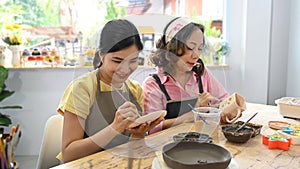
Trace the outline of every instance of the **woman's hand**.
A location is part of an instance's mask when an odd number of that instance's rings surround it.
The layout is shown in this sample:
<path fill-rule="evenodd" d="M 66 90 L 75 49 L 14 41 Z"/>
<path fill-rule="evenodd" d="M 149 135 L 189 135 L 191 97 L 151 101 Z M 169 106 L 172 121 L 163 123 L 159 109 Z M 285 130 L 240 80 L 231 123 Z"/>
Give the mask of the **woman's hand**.
<path fill-rule="evenodd" d="M 195 107 L 207 107 L 211 106 L 210 104 L 211 102 L 215 102 L 219 100 L 218 99 L 214 97 L 209 93 L 207 92 L 203 92 L 198 98 L 197 103 L 196 101 Z"/>
<path fill-rule="evenodd" d="M 117 131 L 121 133 L 126 129 L 127 129 L 130 124 L 137 118 L 140 116 L 138 113 L 136 106 L 132 103 L 130 102 L 126 102 L 118 108 L 116 112 L 114 120 L 111 125 L 111 127 L 115 129 Z"/>
<path fill-rule="evenodd" d="M 151 121 L 142 124 L 134 128 L 130 128 L 128 129 L 132 134 L 131 136 L 135 138 L 143 138 L 145 135 L 145 133 L 152 129 L 162 121 L 165 119 L 162 117 L 160 117 L 152 122 L 149 122 Z"/>
<path fill-rule="evenodd" d="M 235 114 L 231 112 L 222 111 L 221 116 L 221 124 L 232 123 L 242 116 L 242 111 L 240 110 L 234 110 L 239 113 Z"/>

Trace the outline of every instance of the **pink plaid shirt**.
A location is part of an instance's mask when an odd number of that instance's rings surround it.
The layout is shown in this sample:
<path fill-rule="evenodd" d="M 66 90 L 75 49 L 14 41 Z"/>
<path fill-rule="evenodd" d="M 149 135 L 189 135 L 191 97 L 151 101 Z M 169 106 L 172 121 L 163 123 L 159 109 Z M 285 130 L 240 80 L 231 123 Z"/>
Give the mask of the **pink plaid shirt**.
<path fill-rule="evenodd" d="M 159 78 L 160 78 L 161 82 L 165 87 L 168 93 L 172 100 L 180 100 L 193 97 L 197 97 L 196 92 L 199 92 L 199 89 L 197 79 L 197 75 L 194 73 L 187 83 L 184 89 L 181 85 L 168 75 L 164 75 L 162 70 L 158 69 L 157 73 Z M 158 110 L 166 110 L 167 100 L 164 94 L 161 90 L 155 79 L 150 76 L 145 79 L 143 83 L 144 99 L 144 115 Z M 207 68 L 205 68 L 204 73 L 201 78 L 202 78 L 203 90 L 210 93 L 213 96 L 217 98 L 222 100 L 230 95 L 224 88 L 220 82 L 215 78 Z M 148 133 L 150 134 L 162 130 L 163 121 L 157 126 Z"/>

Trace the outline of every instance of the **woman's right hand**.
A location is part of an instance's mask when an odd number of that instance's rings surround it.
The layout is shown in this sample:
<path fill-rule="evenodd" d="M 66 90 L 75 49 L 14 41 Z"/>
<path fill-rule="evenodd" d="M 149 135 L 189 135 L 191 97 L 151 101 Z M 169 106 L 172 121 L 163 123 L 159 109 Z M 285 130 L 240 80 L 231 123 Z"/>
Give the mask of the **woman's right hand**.
<path fill-rule="evenodd" d="M 123 104 L 117 109 L 114 120 L 111 125 L 111 127 L 115 129 L 117 131 L 121 133 L 137 118 L 140 116 L 138 113 L 136 106 L 132 103 L 130 102 L 126 102 Z"/>
<path fill-rule="evenodd" d="M 211 106 L 208 104 L 213 101 L 217 101 L 218 99 L 214 97 L 209 93 L 208 92 L 204 92 L 200 94 L 197 101 L 195 105 L 195 107 L 207 107 Z"/>

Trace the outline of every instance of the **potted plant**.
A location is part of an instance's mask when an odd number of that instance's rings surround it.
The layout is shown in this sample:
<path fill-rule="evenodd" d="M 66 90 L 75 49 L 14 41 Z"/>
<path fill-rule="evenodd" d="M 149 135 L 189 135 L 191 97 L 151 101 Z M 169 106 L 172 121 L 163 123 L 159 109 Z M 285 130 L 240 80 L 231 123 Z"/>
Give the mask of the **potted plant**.
<path fill-rule="evenodd" d="M 8 77 L 8 71 L 5 67 L 1 66 L 0 67 L 0 103 L 5 99 L 14 94 L 14 91 L 10 91 L 6 89 L 6 85 L 5 82 Z M 12 123 L 11 119 L 9 115 L 3 114 L 0 110 L 0 127 L 3 126 L 8 126 Z M 8 106 L 4 106 L 0 105 L 0 109 L 20 109 L 23 107 L 16 105 Z M 2 129 L 3 131 L 3 128 Z"/>
<path fill-rule="evenodd" d="M 17 24 L 8 24 L 2 29 L 1 36 L 2 40 L 8 45 L 8 49 L 11 50 L 12 54 L 12 65 L 16 67 L 20 66 L 20 62 L 21 52 L 23 51 L 24 43 L 26 43 L 27 42 L 25 38 L 24 33 L 22 26 L 23 25 Z"/>

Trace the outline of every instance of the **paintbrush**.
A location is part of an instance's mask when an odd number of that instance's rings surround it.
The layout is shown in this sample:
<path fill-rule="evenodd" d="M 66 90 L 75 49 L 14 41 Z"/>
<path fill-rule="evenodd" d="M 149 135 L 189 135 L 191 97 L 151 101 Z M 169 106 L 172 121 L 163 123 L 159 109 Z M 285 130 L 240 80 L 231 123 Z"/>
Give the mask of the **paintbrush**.
<path fill-rule="evenodd" d="M 111 87 L 112 87 L 114 91 L 116 91 L 118 95 L 122 98 L 124 102 L 127 102 L 128 101 L 125 97 L 120 91 L 121 90 L 117 89 L 111 82 Z M 141 116 L 138 112 L 137 114 L 139 118 Z"/>
<path fill-rule="evenodd" d="M 239 128 L 234 131 L 235 132 L 239 131 L 240 130 L 253 118 L 259 113 L 257 112 L 249 118 L 245 123 L 244 121 L 244 124 L 239 127 Z"/>
<path fill-rule="evenodd" d="M 13 140 L 11 144 L 12 144 L 11 147 L 11 160 L 12 160 L 10 165 L 13 165 L 14 166 L 13 162 L 14 164 L 14 154 L 16 150 L 18 144 L 21 136 L 22 134 L 22 133 L 20 130 L 17 136 L 15 134 L 15 138 L 13 138 Z"/>
<path fill-rule="evenodd" d="M 127 102 L 128 101 L 125 97 L 119 90 L 120 89 L 117 89 L 112 83 L 111 86 L 113 89 L 113 90 L 117 92 L 119 96 L 123 99 L 124 102 Z"/>
<path fill-rule="evenodd" d="M 198 114 L 197 114 L 200 118 L 205 124 L 209 124 L 208 123 L 204 118 L 202 115 Z M 197 110 L 190 104 L 187 105 L 191 108 L 194 113 L 197 113 Z"/>
<path fill-rule="evenodd" d="M 212 96 L 213 97 L 212 101 L 215 102 L 213 104 L 209 103 L 210 106 L 213 107 L 218 107 L 218 105 L 223 101 L 217 98 Z M 198 95 L 201 96 L 201 93 L 190 90 L 187 90 L 187 91 Z"/>

